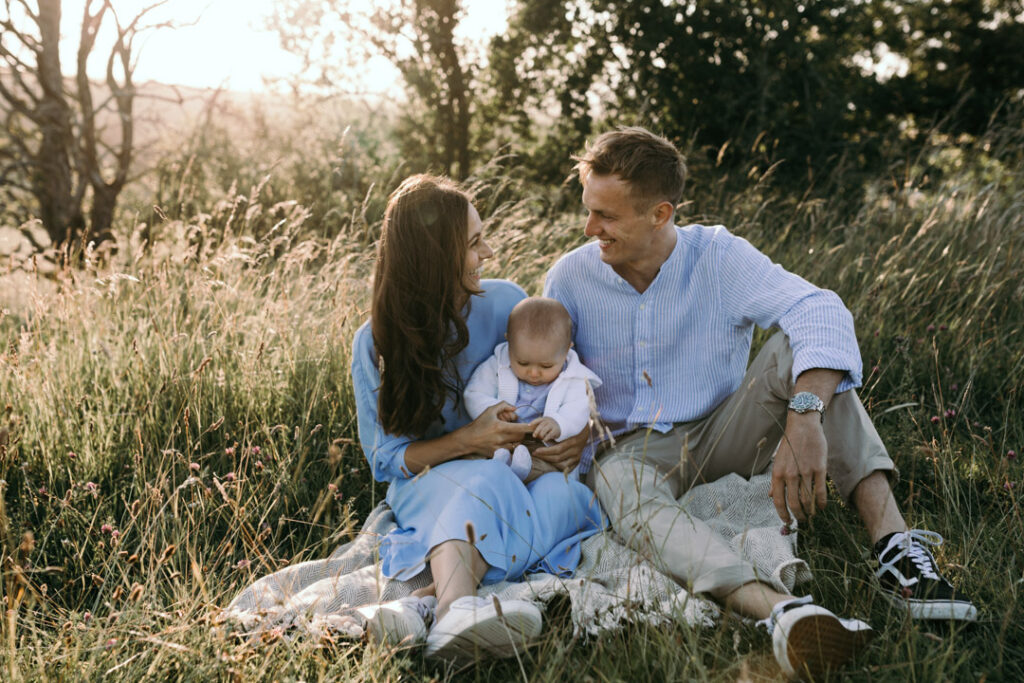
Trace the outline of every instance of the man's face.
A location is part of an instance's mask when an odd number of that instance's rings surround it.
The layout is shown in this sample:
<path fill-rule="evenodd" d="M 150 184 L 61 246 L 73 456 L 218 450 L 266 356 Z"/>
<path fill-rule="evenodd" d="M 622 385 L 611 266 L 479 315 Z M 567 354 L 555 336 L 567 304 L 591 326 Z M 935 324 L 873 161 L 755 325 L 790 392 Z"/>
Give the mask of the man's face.
<path fill-rule="evenodd" d="M 639 213 L 635 210 L 635 204 L 629 184 L 616 175 L 599 175 L 591 172 L 583 183 L 582 202 L 588 213 L 585 228 L 585 235 L 598 238 L 602 260 L 617 270 L 635 265 L 649 258 L 652 250 L 656 224 L 651 211 Z"/>

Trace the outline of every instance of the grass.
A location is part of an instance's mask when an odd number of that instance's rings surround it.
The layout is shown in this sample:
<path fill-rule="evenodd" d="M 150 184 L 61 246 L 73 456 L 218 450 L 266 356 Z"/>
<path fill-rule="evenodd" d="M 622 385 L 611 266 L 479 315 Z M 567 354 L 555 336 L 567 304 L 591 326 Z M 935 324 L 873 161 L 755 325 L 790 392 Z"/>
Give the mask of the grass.
<path fill-rule="evenodd" d="M 277 641 L 252 649 L 209 630 L 211 619 L 243 586 L 278 567 L 324 555 L 352 535 L 384 489 L 373 484 L 358 445 L 348 365 L 351 336 L 367 315 L 371 258 L 365 207 L 380 206 L 381 190 L 370 190 L 341 231 L 329 239 L 302 207 L 279 200 L 258 184 L 244 194 L 230 192 L 205 213 L 138 228 L 113 263 L 61 269 L 54 287 L 3 311 L 0 321 L 0 552 L 5 613 L 0 630 L 0 675 L 6 680 L 387 680 L 490 679 L 577 680 L 774 680 L 780 677 L 766 636 L 736 619 L 707 630 L 638 626 L 586 642 L 573 639 L 565 604 L 548 606 L 544 639 L 518 663 L 486 661 L 460 672 L 424 661 L 416 651 L 387 652 L 355 641 L 328 646 Z M 1024 679 L 1024 520 L 1024 467 L 1007 453 L 1024 451 L 1024 284 L 1024 168 L 1014 143 L 940 141 L 902 162 L 855 198 L 792 196 L 761 175 L 739 191 L 711 183 L 684 209 L 691 219 L 725 223 L 788 268 L 839 293 L 854 313 L 865 364 L 862 397 L 902 473 L 895 492 L 910 524 L 940 531 L 947 540 L 937 553 L 954 582 L 975 597 L 983 617 L 975 625 L 915 624 L 879 597 L 866 561 L 869 542 L 854 513 L 835 498 L 800 538 L 816 579 L 806 589 L 835 611 L 868 619 L 880 632 L 876 643 L 845 672 L 855 679 L 904 681 Z M 558 254 L 583 241 L 578 214 L 561 210 L 554 191 L 510 182 L 497 162 L 481 171 L 480 204 L 498 254 L 487 274 L 514 279 L 534 294 Z"/>

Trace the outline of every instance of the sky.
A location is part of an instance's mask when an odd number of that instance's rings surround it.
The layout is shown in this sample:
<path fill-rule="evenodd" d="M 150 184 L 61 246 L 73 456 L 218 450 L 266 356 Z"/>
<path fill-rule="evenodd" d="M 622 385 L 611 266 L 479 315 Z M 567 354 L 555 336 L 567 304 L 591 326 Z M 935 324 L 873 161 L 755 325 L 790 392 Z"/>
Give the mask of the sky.
<path fill-rule="evenodd" d="M 238 91 L 258 91 L 264 89 L 264 78 L 286 78 L 299 70 L 301 60 L 280 48 L 277 34 L 264 26 L 272 11 L 275 0 L 170 0 L 150 15 L 154 21 L 172 20 L 186 25 L 174 30 L 154 31 L 144 35 L 138 44 L 140 48 L 135 82 L 153 80 L 168 84 L 207 88 L 223 87 Z M 504 30 L 507 24 L 507 0 L 464 0 L 465 16 L 460 26 L 462 35 L 486 38 Z M 64 0 L 62 36 L 67 45 L 65 53 L 66 66 L 71 66 L 77 45 L 80 18 L 84 0 Z M 398 80 L 397 71 L 383 59 L 367 65 L 369 90 L 388 91 Z M 123 21 L 143 7 L 153 4 L 154 0 L 114 0 L 114 5 Z M 101 78 L 105 69 L 104 57 L 90 62 L 90 72 L 96 78 Z M 381 0 L 355 0 L 354 5 L 369 8 Z"/>

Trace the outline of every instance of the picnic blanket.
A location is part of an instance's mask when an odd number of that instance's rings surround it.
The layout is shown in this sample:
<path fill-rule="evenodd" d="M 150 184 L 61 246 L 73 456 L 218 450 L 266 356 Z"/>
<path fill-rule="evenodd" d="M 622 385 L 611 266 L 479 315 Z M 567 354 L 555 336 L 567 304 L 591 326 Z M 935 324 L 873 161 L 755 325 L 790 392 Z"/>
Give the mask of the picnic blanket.
<path fill-rule="evenodd" d="M 376 551 L 380 538 L 397 525 L 390 510 L 383 502 L 370 513 L 356 539 L 337 548 L 328 558 L 292 565 L 264 577 L 242 590 L 222 613 L 219 622 L 229 621 L 250 638 L 258 638 L 270 631 L 290 637 L 361 636 L 365 622 L 357 607 L 400 598 L 432 582 L 427 569 L 408 581 L 390 580 L 380 574 Z M 583 541 L 581 562 L 571 579 L 544 573 L 530 574 L 519 581 L 498 583 L 478 588 L 479 595 L 544 603 L 561 594 L 568 597 L 575 636 L 588 637 L 638 622 L 660 624 L 672 619 L 698 626 L 714 624 L 719 609 L 713 602 L 691 594 L 647 560 L 624 545 L 611 529 Z M 769 497 L 770 474 L 762 474 L 747 480 L 735 474 L 693 488 L 680 500 L 687 513 L 708 523 L 754 566 L 762 580 L 784 593 L 791 593 L 795 585 L 812 578 L 807 564 L 795 556 L 797 533 L 781 534 L 782 526 Z"/>

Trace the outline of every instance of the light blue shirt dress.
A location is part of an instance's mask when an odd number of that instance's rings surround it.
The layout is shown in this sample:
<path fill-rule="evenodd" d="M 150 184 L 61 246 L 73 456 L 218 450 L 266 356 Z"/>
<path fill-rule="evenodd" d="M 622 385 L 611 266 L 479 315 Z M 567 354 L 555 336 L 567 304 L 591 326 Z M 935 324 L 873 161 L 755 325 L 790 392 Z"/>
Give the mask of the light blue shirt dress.
<path fill-rule="evenodd" d="M 606 520 L 593 493 L 581 482 L 558 473 L 545 474 L 527 485 L 520 481 L 508 466 L 491 460 L 451 460 L 414 476 L 405 468 L 405 450 L 417 438 L 386 433 L 378 420 L 377 395 L 380 380 L 370 325 L 366 323 L 356 332 L 353 344 L 352 367 L 360 441 L 376 480 L 390 483 L 385 499 L 395 514 L 398 528 L 381 539 L 380 554 L 384 576 L 407 580 L 423 570 L 429 550 L 448 540 L 470 540 L 470 526 L 476 547 L 490 566 L 483 580 L 484 584 L 516 579 L 528 572 L 544 571 L 564 576 L 571 574 L 580 561 L 580 542 L 604 528 Z M 517 284 L 501 280 L 482 280 L 483 294 L 472 297 L 466 320 L 470 342 L 456 359 L 462 387 L 476 366 L 491 355 L 495 346 L 504 340 L 509 311 L 527 295 Z M 447 397 L 440 422 L 433 424 L 424 438 L 436 438 L 471 422 L 460 397 Z"/>

